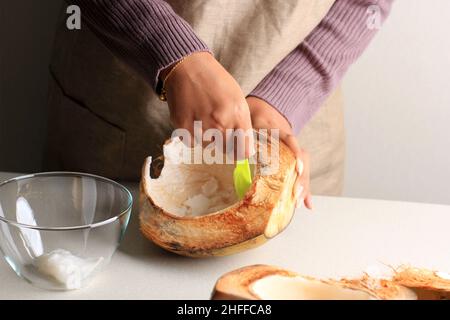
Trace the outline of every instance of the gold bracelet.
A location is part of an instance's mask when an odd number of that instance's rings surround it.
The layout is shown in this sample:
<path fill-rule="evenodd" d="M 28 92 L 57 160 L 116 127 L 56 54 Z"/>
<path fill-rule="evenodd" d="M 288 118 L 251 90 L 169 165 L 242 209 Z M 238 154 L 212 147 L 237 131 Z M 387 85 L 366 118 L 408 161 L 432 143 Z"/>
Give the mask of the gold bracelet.
<path fill-rule="evenodd" d="M 168 79 L 179 65 L 183 62 L 185 61 L 185 57 L 184 57 L 177 62 L 174 65 L 162 81 L 162 86 L 160 90 L 159 97 L 160 100 L 163 101 L 167 101 L 166 80 L 167 81 Z"/>

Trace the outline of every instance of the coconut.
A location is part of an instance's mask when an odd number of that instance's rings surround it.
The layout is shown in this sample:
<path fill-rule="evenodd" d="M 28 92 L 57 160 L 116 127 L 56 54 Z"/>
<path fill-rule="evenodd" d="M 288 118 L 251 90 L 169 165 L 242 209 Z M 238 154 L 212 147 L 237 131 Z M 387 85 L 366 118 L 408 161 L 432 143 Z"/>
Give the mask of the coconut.
<path fill-rule="evenodd" d="M 263 265 L 253 265 L 236 270 L 226 274 L 219 279 L 216 284 L 212 295 L 212 299 L 220 300 L 224 299 L 255 300 L 367 300 L 392 299 L 415 299 L 416 297 L 412 291 L 403 287 L 392 284 L 389 291 L 381 290 L 383 291 L 372 290 L 357 281 L 348 281 L 324 280 L 302 275 L 273 266 Z"/>
<path fill-rule="evenodd" d="M 253 265 L 230 272 L 224 275 L 217 281 L 212 295 L 212 299 L 233 299 L 252 300 L 256 299 L 267 300 L 281 299 L 286 300 L 292 299 L 299 300 L 307 299 L 316 300 L 370 300 L 374 299 L 385 300 L 439 300 L 450 299 L 450 275 L 446 273 L 424 269 L 402 266 L 396 269 L 392 269 L 388 276 L 365 272 L 361 278 L 350 279 L 344 278 L 339 280 L 329 279 L 317 279 L 273 266 L 261 265 Z"/>
<path fill-rule="evenodd" d="M 140 188 L 140 225 L 142 234 L 162 248 L 181 255 L 197 257 L 228 255 L 260 245 L 284 230 L 291 220 L 294 212 L 296 199 L 292 192 L 297 175 L 295 168 L 295 157 L 288 147 L 281 142 L 276 145 L 276 155 L 270 162 L 266 156 L 258 157 L 256 164 L 252 165 L 253 182 L 243 199 L 239 200 L 235 194 L 233 182 L 234 164 L 187 164 L 179 160 L 186 147 L 177 137 L 168 141 L 164 146 L 164 156 L 161 160 L 162 169 L 156 166 L 157 161 L 147 158 L 143 167 Z M 269 139 L 266 145 L 268 155 L 274 156 L 274 145 Z M 277 170 L 272 170 L 274 159 L 277 163 Z M 260 150 L 261 145 L 256 144 L 256 150 Z M 193 148 L 188 154 L 195 153 Z"/>
<path fill-rule="evenodd" d="M 435 300 L 450 299 L 450 274 L 426 269 L 413 267 L 406 265 L 402 265 L 398 267 L 385 266 L 384 271 L 379 268 L 373 268 L 365 273 L 361 278 L 352 280 L 344 279 L 340 280 L 352 284 L 356 284 L 364 286 L 365 288 L 374 292 L 385 299 L 392 295 L 393 291 L 401 289 L 405 292 L 402 288 L 406 288 L 415 294 L 418 300 Z"/>
<path fill-rule="evenodd" d="M 403 265 L 394 270 L 394 276 L 392 277 L 392 281 L 405 287 L 409 288 L 414 291 L 420 300 L 450 300 L 450 274 L 436 271 L 412 267 Z"/>
<path fill-rule="evenodd" d="M 361 278 L 351 279 L 329 280 L 330 282 L 335 283 L 349 287 L 349 288 L 360 289 L 364 290 L 375 296 L 379 299 L 384 300 L 417 300 L 417 296 L 414 291 L 393 282 L 388 279 L 380 278 L 375 278 L 371 277 L 367 274 L 364 274 Z"/>

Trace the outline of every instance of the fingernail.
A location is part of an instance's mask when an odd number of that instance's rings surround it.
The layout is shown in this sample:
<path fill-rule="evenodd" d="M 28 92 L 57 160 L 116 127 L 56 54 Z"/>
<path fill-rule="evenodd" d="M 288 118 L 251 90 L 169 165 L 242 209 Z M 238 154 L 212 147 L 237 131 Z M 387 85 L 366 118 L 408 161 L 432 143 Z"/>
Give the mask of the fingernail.
<path fill-rule="evenodd" d="M 310 208 L 309 208 L 312 212 L 314 209 L 314 205 L 313 205 L 311 197 L 310 196 L 306 199 L 309 201 L 307 201 Z"/>
<path fill-rule="evenodd" d="M 303 172 L 304 167 L 303 162 L 300 158 L 297 158 L 296 163 L 298 175 L 301 176 Z"/>
<path fill-rule="evenodd" d="M 296 192 L 295 197 L 297 200 L 299 199 L 302 193 L 304 188 L 303 187 L 302 185 L 299 185 L 297 188 Z"/>

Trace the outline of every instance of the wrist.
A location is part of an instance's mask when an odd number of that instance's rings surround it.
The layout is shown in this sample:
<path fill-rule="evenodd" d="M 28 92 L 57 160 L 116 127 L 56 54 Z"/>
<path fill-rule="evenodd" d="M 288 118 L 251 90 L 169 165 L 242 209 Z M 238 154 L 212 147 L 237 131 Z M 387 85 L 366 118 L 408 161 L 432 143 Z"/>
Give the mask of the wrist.
<path fill-rule="evenodd" d="M 272 112 L 277 109 L 276 108 L 264 100 L 260 98 L 253 96 L 248 96 L 246 99 L 249 106 L 250 112 L 253 114 L 267 114 Z"/>
<path fill-rule="evenodd" d="M 188 76 L 205 68 L 205 63 L 208 63 L 211 59 L 215 60 L 210 52 L 203 51 L 201 52 L 196 52 L 184 57 L 162 70 L 159 75 L 159 79 L 156 91 L 159 96 L 161 100 L 166 101 L 166 96 L 167 90 L 171 82 L 175 81 L 177 80 L 172 80 L 173 78 L 184 79 Z"/>

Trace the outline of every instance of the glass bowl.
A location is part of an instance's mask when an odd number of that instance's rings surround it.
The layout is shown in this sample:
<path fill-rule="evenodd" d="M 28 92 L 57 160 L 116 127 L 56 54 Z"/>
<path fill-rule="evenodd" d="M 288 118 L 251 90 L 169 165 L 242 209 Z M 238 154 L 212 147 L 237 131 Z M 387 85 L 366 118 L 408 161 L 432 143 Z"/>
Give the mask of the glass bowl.
<path fill-rule="evenodd" d="M 109 179 L 89 174 L 66 172 L 51 172 L 23 176 L 11 179 L 0 184 L 0 251 L 11 268 L 21 277 L 32 284 L 45 289 L 54 290 L 65 290 L 78 289 L 86 286 L 96 273 L 103 269 L 109 262 L 121 241 L 129 220 L 132 204 L 132 195 L 125 187 Z"/>

